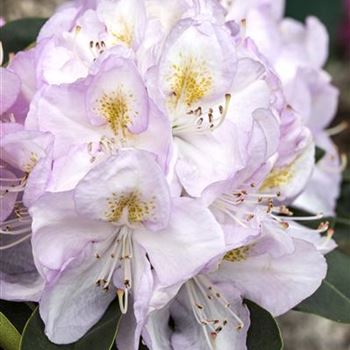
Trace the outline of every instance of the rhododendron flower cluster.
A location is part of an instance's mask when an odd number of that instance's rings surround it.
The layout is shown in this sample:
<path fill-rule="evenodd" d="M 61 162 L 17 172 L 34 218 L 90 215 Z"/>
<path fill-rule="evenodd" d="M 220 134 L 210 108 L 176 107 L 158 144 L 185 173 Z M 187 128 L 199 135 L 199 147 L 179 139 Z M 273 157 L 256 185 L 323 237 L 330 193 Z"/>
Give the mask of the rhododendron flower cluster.
<path fill-rule="evenodd" d="M 335 130 L 326 130 L 336 111 L 338 92 L 323 67 L 327 57 L 328 37 L 323 25 L 312 16 L 303 24 L 283 17 L 284 2 L 280 0 L 223 1 L 207 0 L 78 0 L 62 5 L 42 28 L 35 46 L 12 57 L 6 68 L 1 68 L 3 84 L 1 111 L 1 299 L 38 301 L 47 337 L 54 343 L 65 344 L 77 341 L 99 320 L 113 299 L 117 298 L 123 315 L 117 340 L 119 350 L 137 349 L 141 337 L 150 349 L 246 349 L 246 338 L 250 323 L 249 310 L 243 301 L 246 297 L 276 316 L 285 313 L 317 290 L 326 274 L 327 266 L 324 255 L 336 247 L 326 221 L 314 230 L 301 225 L 304 220 L 316 220 L 333 213 L 340 183 L 341 161 L 329 135 Z M 307 209 L 313 216 L 295 216 L 291 206 Z M 327 152 L 315 165 L 315 145 Z"/>

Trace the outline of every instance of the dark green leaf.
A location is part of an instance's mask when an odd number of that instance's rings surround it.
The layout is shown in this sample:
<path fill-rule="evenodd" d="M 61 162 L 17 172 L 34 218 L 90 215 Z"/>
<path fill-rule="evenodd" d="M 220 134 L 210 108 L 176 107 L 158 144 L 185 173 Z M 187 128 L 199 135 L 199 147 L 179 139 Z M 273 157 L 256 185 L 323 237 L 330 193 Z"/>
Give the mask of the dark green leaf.
<path fill-rule="evenodd" d="M 343 176 L 343 181 L 345 182 L 349 182 L 350 184 L 350 169 L 348 169 L 344 171 Z M 348 160 L 350 157 L 350 153 L 348 156 Z"/>
<path fill-rule="evenodd" d="M 5 62 L 8 58 L 9 53 L 15 53 L 21 50 L 23 50 L 36 41 L 37 36 L 42 26 L 47 20 L 43 18 L 25 18 L 9 22 L 0 29 L 0 40 L 2 43 L 4 51 L 4 56 Z"/>
<path fill-rule="evenodd" d="M 350 182 L 344 180 L 341 188 L 341 192 L 337 205 L 337 214 L 342 217 L 346 217 L 350 219 Z"/>
<path fill-rule="evenodd" d="M 296 310 L 316 314 L 338 322 L 350 323 L 350 275 L 349 271 L 350 263 L 350 257 L 336 250 L 333 252 L 327 255 L 328 269 L 327 275 L 320 288 L 310 297 L 297 306 Z"/>
<path fill-rule="evenodd" d="M 326 152 L 325 150 L 317 146 L 316 145 L 315 152 L 315 162 L 317 163 L 325 156 Z"/>
<path fill-rule="evenodd" d="M 279 328 L 275 320 L 270 313 L 265 310 L 254 303 L 248 300 L 245 301 L 249 309 L 251 325 L 248 331 L 247 342 L 247 346 L 248 350 L 279 350 L 283 349 L 283 342 Z"/>
<path fill-rule="evenodd" d="M 1 324 L 0 333 L 0 347 L 1 347 L 5 350 L 18 350 L 21 337 L 21 336 L 15 327 L 7 318 L 1 311 L 0 314 L 0 326 Z"/>
<path fill-rule="evenodd" d="M 27 321 L 31 315 L 32 314 L 32 310 L 30 308 L 27 303 L 21 302 L 13 302 L 2 300 L 0 300 L 0 312 L 1 312 L 7 317 L 20 333 L 22 333 L 24 327 Z"/>
<path fill-rule="evenodd" d="M 27 323 L 24 330 L 21 343 L 20 350 L 102 350 L 109 350 L 115 348 L 115 340 L 121 315 L 119 308 L 118 302 L 114 301 L 110 306 L 100 321 L 93 327 L 89 330 L 85 336 L 75 343 L 66 345 L 57 345 L 50 342 L 44 334 L 44 325 L 39 314 L 38 308 L 34 311 Z"/>
<path fill-rule="evenodd" d="M 301 0 L 290 0 L 286 2 L 287 7 L 286 10 L 288 16 L 298 19 L 302 21 L 308 16 L 312 15 L 316 16 L 325 24 L 327 28 L 330 33 L 331 39 L 331 43 L 334 44 L 336 43 L 337 39 L 339 24 L 343 19 L 343 0 L 307 0 L 309 1 Z"/>
<path fill-rule="evenodd" d="M 139 349 L 140 350 L 148 350 L 148 347 L 145 345 L 141 343 L 143 342 L 140 342 Z"/>

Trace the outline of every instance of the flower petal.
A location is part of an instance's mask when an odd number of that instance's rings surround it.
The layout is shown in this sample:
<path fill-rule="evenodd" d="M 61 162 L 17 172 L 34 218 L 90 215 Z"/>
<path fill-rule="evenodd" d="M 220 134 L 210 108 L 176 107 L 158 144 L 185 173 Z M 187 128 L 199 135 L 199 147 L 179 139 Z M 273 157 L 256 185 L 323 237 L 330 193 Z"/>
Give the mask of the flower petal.
<path fill-rule="evenodd" d="M 117 155 L 108 158 L 93 169 L 80 181 L 75 191 L 75 196 L 77 209 L 81 215 L 99 220 L 109 221 L 119 225 L 126 224 L 132 227 L 139 227 L 141 223 L 153 229 L 160 229 L 167 225 L 168 219 L 170 212 L 170 197 L 165 178 L 160 168 L 154 159 L 153 155 L 148 152 L 128 149 L 124 149 L 119 151 Z"/>
<path fill-rule="evenodd" d="M 274 258 L 268 254 L 258 255 L 239 262 L 230 262 L 224 261 L 220 267 L 219 271 L 212 277 L 224 281 L 230 281 L 235 287 L 241 291 L 243 296 L 251 300 L 265 308 L 275 316 L 285 313 L 313 293 L 320 285 L 326 274 L 327 269 L 327 265 L 323 257 L 311 244 L 295 239 L 294 242 L 295 250 L 292 254 L 284 255 Z"/>
<path fill-rule="evenodd" d="M 211 259 L 221 252 L 224 246 L 224 238 L 221 229 L 208 209 L 195 201 L 187 198 L 181 198 L 174 200 L 172 213 L 168 227 L 158 232 L 154 232 L 143 230 L 138 230 L 134 232 L 134 238 L 146 251 L 152 265 L 161 285 L 165 286 L 169 286 L 186 280 L 195 274 Z"/>
<path fill-rule="evenodd" d="M 105 290 L 95 284 L 106 260 L 110 258 L 110 251 L 97 260 L 93 252 L 92 246 L 90 243 L 81 254 L 72 260 L 60 274 L 53 284 L 47 285 L 42 295 L 40 302 L 40 314 L 45 324 L 45 333 L 51 341 L 57 344 L 66 344 L 74 342 L 81 338 L 102 316 L 110 303 L 115 297 L 115 288 Z"/>

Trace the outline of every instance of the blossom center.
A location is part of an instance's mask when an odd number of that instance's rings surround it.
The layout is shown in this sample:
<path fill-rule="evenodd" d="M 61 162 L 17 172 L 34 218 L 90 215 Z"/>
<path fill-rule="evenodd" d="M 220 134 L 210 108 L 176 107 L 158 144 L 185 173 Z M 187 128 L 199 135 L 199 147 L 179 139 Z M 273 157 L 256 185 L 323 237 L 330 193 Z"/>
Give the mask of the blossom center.
<path fill-rule="evenodd" d="M 250 246 L 248 245 L 249 246 L 245 246 L 234 249 L 226 253 L 224 257 L 224 260 L 231 262 L 238 262 L 246 260 L 248 256 L 250 250 Z"/>
<path fill-rule="evenodd" d="M 108 208 L 106 212 L 106 217 L 109 222 L 114 223 L 119 222 L 122 218 L 125 215 L 131 224 L 137 224 L 151 217 L 154 211 L 155 207 L 154 203 L 153 198 L 149 201 L 142 200 L 140 194 L 136 191 L 126 194 L 118 195 L 114 192 L 111 197 L 108 201 Z"/>
<path fill-rule="evenodd" d="M 132 111 L 129 105 L 134 102 L 134 97 L 132 93 L 126 94 L 122 89 L 118 89 L 109 93 L 104 93 L 101 98 L 96 100 L 97 105 L 94 109 L 96 113 L 104 118 L 108 123 L 114 134 L 121 136 L 124 138 L 128 135 L 128 127 L 132 121 L 133 117 L 137 116 L 138 112 L 136 110 L 132 116 Z"/>
<path fill-rule="evenodd" d="M 170 102 L 171 106 L 176 107 L 180 100 L 184 102 L 189 107 L 204 97 L 210 90 L 213 84 L 213 79 L 207 66 L 205 60 L 190 56 L 191 57 L 185 56 L 182 52 L 179 55 L 179 63 L 172 64 L 171 71 L 166 80 L 170 81 L 171 93 Z"/>
<path fill-rule="evenodd" d="M 111 35 L 117 40 L 114 44 L 118 44 L 116 43 L 120 42 L 124 43 L 127 47 L 131 47 L 132 46 L 133 38 L 133 26 L 129 25 L 124 19 L 120 18 L 119 19 L 119 23 L 120 29 L 117 31 L 111 31 Z"/>
<path fill-rule="evenodd" d="M 265 191 L 269 189 L 275 188 L 288 183 L 292 178 L 293 177 L 292 172 L 292 168 L 293 164 L 291 164 L 285 167 L 274 169 L 267 177 L 264 181 L 260 189 L 261 191 Z"/>

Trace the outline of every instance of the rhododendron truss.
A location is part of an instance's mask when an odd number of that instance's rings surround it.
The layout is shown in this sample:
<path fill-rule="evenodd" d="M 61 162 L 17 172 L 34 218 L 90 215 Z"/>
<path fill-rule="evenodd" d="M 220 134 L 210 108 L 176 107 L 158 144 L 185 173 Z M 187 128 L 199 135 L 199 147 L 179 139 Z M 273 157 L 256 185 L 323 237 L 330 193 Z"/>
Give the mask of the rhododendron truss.
<path fill-rule="evenodd" d="M 40 342 L 48 350 L 56 343 L 69 350 L 76 345 L 85 349 L 138 350 L 141 343 L 149 349 L 244 350 L 255 342 L 267 350 L 281 349 L 282 341 L 274 318 L 296 307 L 303 309 L 303 301 L 323 289 L 327 271 L 327 254 L 337 247 L 330 222 L 323 215 L 334 215 L 345 158 L 340 156 L 330 137 L 343 127 L 327 128 L 336 111 L 338 94 L 323 66 L 327 58 L 327 34 L 322 24 L 313 16 L 303 24 L 283 17 L 284 2 L 280 0 L 228 1 L 204 0 L 74 0 L 61 6 L 41 29 L 34 44 L 20 52 L 4 56 L 7 62 L 1 66 L 0 243 L 0 298 L 7 301 L 30 302 L 38 305 L 21 335 L 20 350 L 28 350 Z M 276 337 L 259 343 L 264 328 L 271 328 Z M 316 152 L 323 148 L 325 156 L 316 162 Z M 264 324 L 257 322 L 257 315 L 264 315 Z M 296 208 L 307 210 L 298 214 Z"/>

